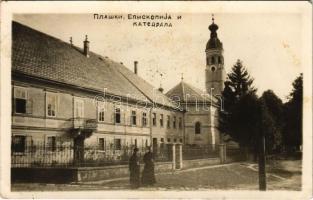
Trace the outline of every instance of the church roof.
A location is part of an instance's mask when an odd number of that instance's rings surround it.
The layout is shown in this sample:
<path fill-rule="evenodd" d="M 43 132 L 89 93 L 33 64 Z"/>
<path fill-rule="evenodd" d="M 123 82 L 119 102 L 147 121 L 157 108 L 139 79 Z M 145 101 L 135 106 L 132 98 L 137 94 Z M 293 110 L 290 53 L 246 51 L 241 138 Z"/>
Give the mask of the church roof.
<path fill-rule="evenodd" d="M 215 38 L 210 38 L 208 42 L 207 41 L 206 50 L 213 49 L 223 49 L 223 45 L 221 41 L 220 43 L 220 41 L 217 37 Z"/>
<path fill-rule="evenodd" d="M 166 95 L 171 99 L 177 102 L 184 103 L 191 103 L 202 102 L 211 103 L 211 98 L 209 94 L 189 84 L 182 80 L 182 81 L 167 92 Z M 215 104 L 217 102 L 215 96 L 213 99 L 213 103 Z"/>
<path fill-rule="evenodd" d="M 170 101 L 167 96 L 160 92 L 147 82 L 121 64 L 92 52 L 91 51 L 88 58 L 84 55 L 82 49 L 71 45 L 61 40 L 48 35 L 21 24 L 17 22 L 13 22 L 12 27 L 13 38 L 12 47 L 12 73 L 16 72 L 45 79 L 67 84 L 95 90 L 103 93 L 105 87 L 107 93 L 114 95 L 128 97 L 125 95 L 130 94 L 129 98 L 146 102 L 153 102 L 170 107 L 176 108 L 175 104 Z"/>

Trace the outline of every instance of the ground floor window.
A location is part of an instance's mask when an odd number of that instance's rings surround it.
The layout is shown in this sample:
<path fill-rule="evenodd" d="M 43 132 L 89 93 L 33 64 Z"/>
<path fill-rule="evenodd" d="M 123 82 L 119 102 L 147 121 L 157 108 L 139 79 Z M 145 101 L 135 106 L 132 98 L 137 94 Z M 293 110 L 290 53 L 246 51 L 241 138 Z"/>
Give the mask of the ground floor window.
<path fill-rule="evenodd" d="M 121 112 L 120 108 L 116 108 L 115 111 L 115 123 L 121 123 Z"/>
<path fill-rule="evenodd" d="M 56 136 L 48 136 L 47 139 L 47 149 L 48 151 L 52 151 L 52 152 L 56 151 Z"/>
<path fill-rule="evenodd" d="M 133 140 L 135 141 L 135 147 L 137 147 L 137 139 Z"/>
<path fill-rule="evenodd" d="M 99 138 L 98 142 L 99 150 L 105 150 L 105 142 L 104 138 Z"/>
<path fill-rule="evenodd" d="M 121 139 L 114 139 L 114 144 L 115 150 L 121 150 Z"/>
<path fill-rule="evenodd" d="M 21 153 L 25 152 L 26 146 L 26 136 L 13 136 L 12 141 L 12 152 L 17 152 Z"/>

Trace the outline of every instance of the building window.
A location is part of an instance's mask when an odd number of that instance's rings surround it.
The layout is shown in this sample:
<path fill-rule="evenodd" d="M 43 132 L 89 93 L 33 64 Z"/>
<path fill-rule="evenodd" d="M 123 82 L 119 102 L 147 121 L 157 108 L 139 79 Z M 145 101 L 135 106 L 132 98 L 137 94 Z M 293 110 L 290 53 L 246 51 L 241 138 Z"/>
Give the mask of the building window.
<path fill-rule="evenodd" d="M 74 117 L 77 118 L 83 118 L 84 116 L 84 101 L 79 99 L 75 99 L 74 102 Z"/>
<path fill-rule="evenodd" d="M 132 125 L 136 125 L 136 111 L 132 111 L 131 117 L 131 121 Z"/>
<path fill-rule="evenodd" d="M 211 64 L 215 64 L 215 59 L 212 55 L 211 60 Z"/>
<path fill-rule="evenodd" d="M 27 107 L 28 107 L 27 103 L 28 104 L 32 102 L 27 101 L 28 94 L 26 89 L 24 88 L 18 87 L 14 87 L 14 99 L 15 109 L 14 107 L 15 113 L 24 114 L 29 113 Z"/>
<path fill-rule="evenodd" d="M 105 149 L 105 142 L 104 138 L 99 138 L 98 140 L 98 144 L 99 150 L 100 150 L 104 151 Z"/>
<path fill-rule="evenodd" d="M 114 139 L 114 144 L 115 150 L 121 150 L 121 139 Z"/>
<path fill-rule="evenodd" d="M 52 152 L 56 151 L 56 137 L 54 136 L 48 136 L 47 139 L 47 149 L 48 151 L 52 151 Z"/>
<path fill-rule="evenodd" d="M 176 116 L 174 116 L 173 119 L 173 128 L 176 129 Z"/>
<path fill-rule="evenodd" d="M 26 113 L 26 99 L 22 99 L 16 98 L 15 101 L 15 112 L 18 113 Z"/>
<path fill-rule="evenodd" d="M 179 117 L 179 129 L 182 129 L 182 119 L 183 118 Z"/>
<path fill-rule="evenodd" d="M 156 113 L 153 113 L 153 119 L 152 117 L 153 126 L 156 126 Z"/>
<path fill-rule="evenodd" d="M 115 123 L 121 123 L 121 113 L 120 108 L 116 108 L 115 111 Z"/>
<path fill-rule="evenodd" d="M 196 122 L 195 125 L 195 134 L 200 134 L 201 132 L 201 126 L 200 122 Z"/>
<path fill-rule="evenodd" d="M 171 116 L 167 115 L 167 128 L 170 128 L 170 117 Z"/>
<path fill-rule="evenodd" d="M 171 138 L 167 138 L 167 142 L 170 143 L 171 142 Z"/>
<path fill-rule="evenodd" d="M 183 139 L 182 139 L 179 140 L 181 144 L 183 141 Z"/>
<path fill-rule="evenodd" d="M 147 125 L 147 115 L 144 111 L 142 114 L 142 126 L 146 127 Z"/>
<path fill-rule="evenodd" d="M 160 126 L 163 127 L 164 115 L 162 114 L 160 114 Z"/>
<path fill-rule="evenodd" d="M 104 121 L 105 109 L 103 106 L 99 106 L 98 109 L 98 121 L 103 122 Z"/>
<path fill-rule="evenodd" d="M 57 94 L 50 93 L 46 93 L 46 104 L 47 116 L 51 117 L 55 117 L 56 116 L 57 104 Z"/>
<path fill-rule="evenodd" d="M 137 147 L 137 139 L 134 140 L 135 144 L 135 147 Z"/>
<path fill-rule="evenodd" d="M 13 136 L 12 141 L 12 152 L 21 153 L 25 152 L 26 146 L 26 136 Z"/>
<path fill-rule="evenodd" d="M 218 63 L 221 64 L 222 64 L 222 60 L 221 56 L 218 56 Z"/>
<path fill-rule="evenodd" d="M 177 139 L 175 137 L 174 140 L 175 144 L 177 141 Z"/>
<path fill-rule="evenodd" d="M 163 143 L 164 142 L 164 138 L 162 138 L 159 140 Z"/>

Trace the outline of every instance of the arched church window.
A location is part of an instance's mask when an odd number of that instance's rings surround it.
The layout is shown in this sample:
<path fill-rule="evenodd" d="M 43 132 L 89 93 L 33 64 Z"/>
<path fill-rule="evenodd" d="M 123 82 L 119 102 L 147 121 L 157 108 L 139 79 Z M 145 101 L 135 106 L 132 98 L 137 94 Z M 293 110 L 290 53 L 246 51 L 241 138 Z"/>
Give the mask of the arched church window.
<path fill-rule="evenodd" d="M 218 63 L 221 64 L 222 64 L 222 57 L 220 55 L 218 58 Z"/>
<path fill-rule="evenodd" d="M 211 64 L 215 64 L 215 59 L 212 55 L 211 60 Z"/>
<path fill-rule="evenodd" d="M 200 122 L 196 122 L 195 125 L 195 134 L 200 134 L 201 132 L 201 126 Z"/>

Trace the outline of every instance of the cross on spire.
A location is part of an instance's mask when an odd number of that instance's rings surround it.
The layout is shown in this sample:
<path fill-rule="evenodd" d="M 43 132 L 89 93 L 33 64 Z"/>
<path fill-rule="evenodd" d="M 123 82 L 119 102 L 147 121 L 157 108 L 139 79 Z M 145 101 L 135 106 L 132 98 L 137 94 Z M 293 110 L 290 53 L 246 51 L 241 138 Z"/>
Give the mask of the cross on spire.
<path fill-rule="evenodd" d="M 214 14 L 212 14 L 212 21 L 214 24 Z"/>
<path fill-rule="evenodd" d="M 184 73 L 181 73 L 181 81 L 183 81 L 184 77 L 183 78 Z"/>

